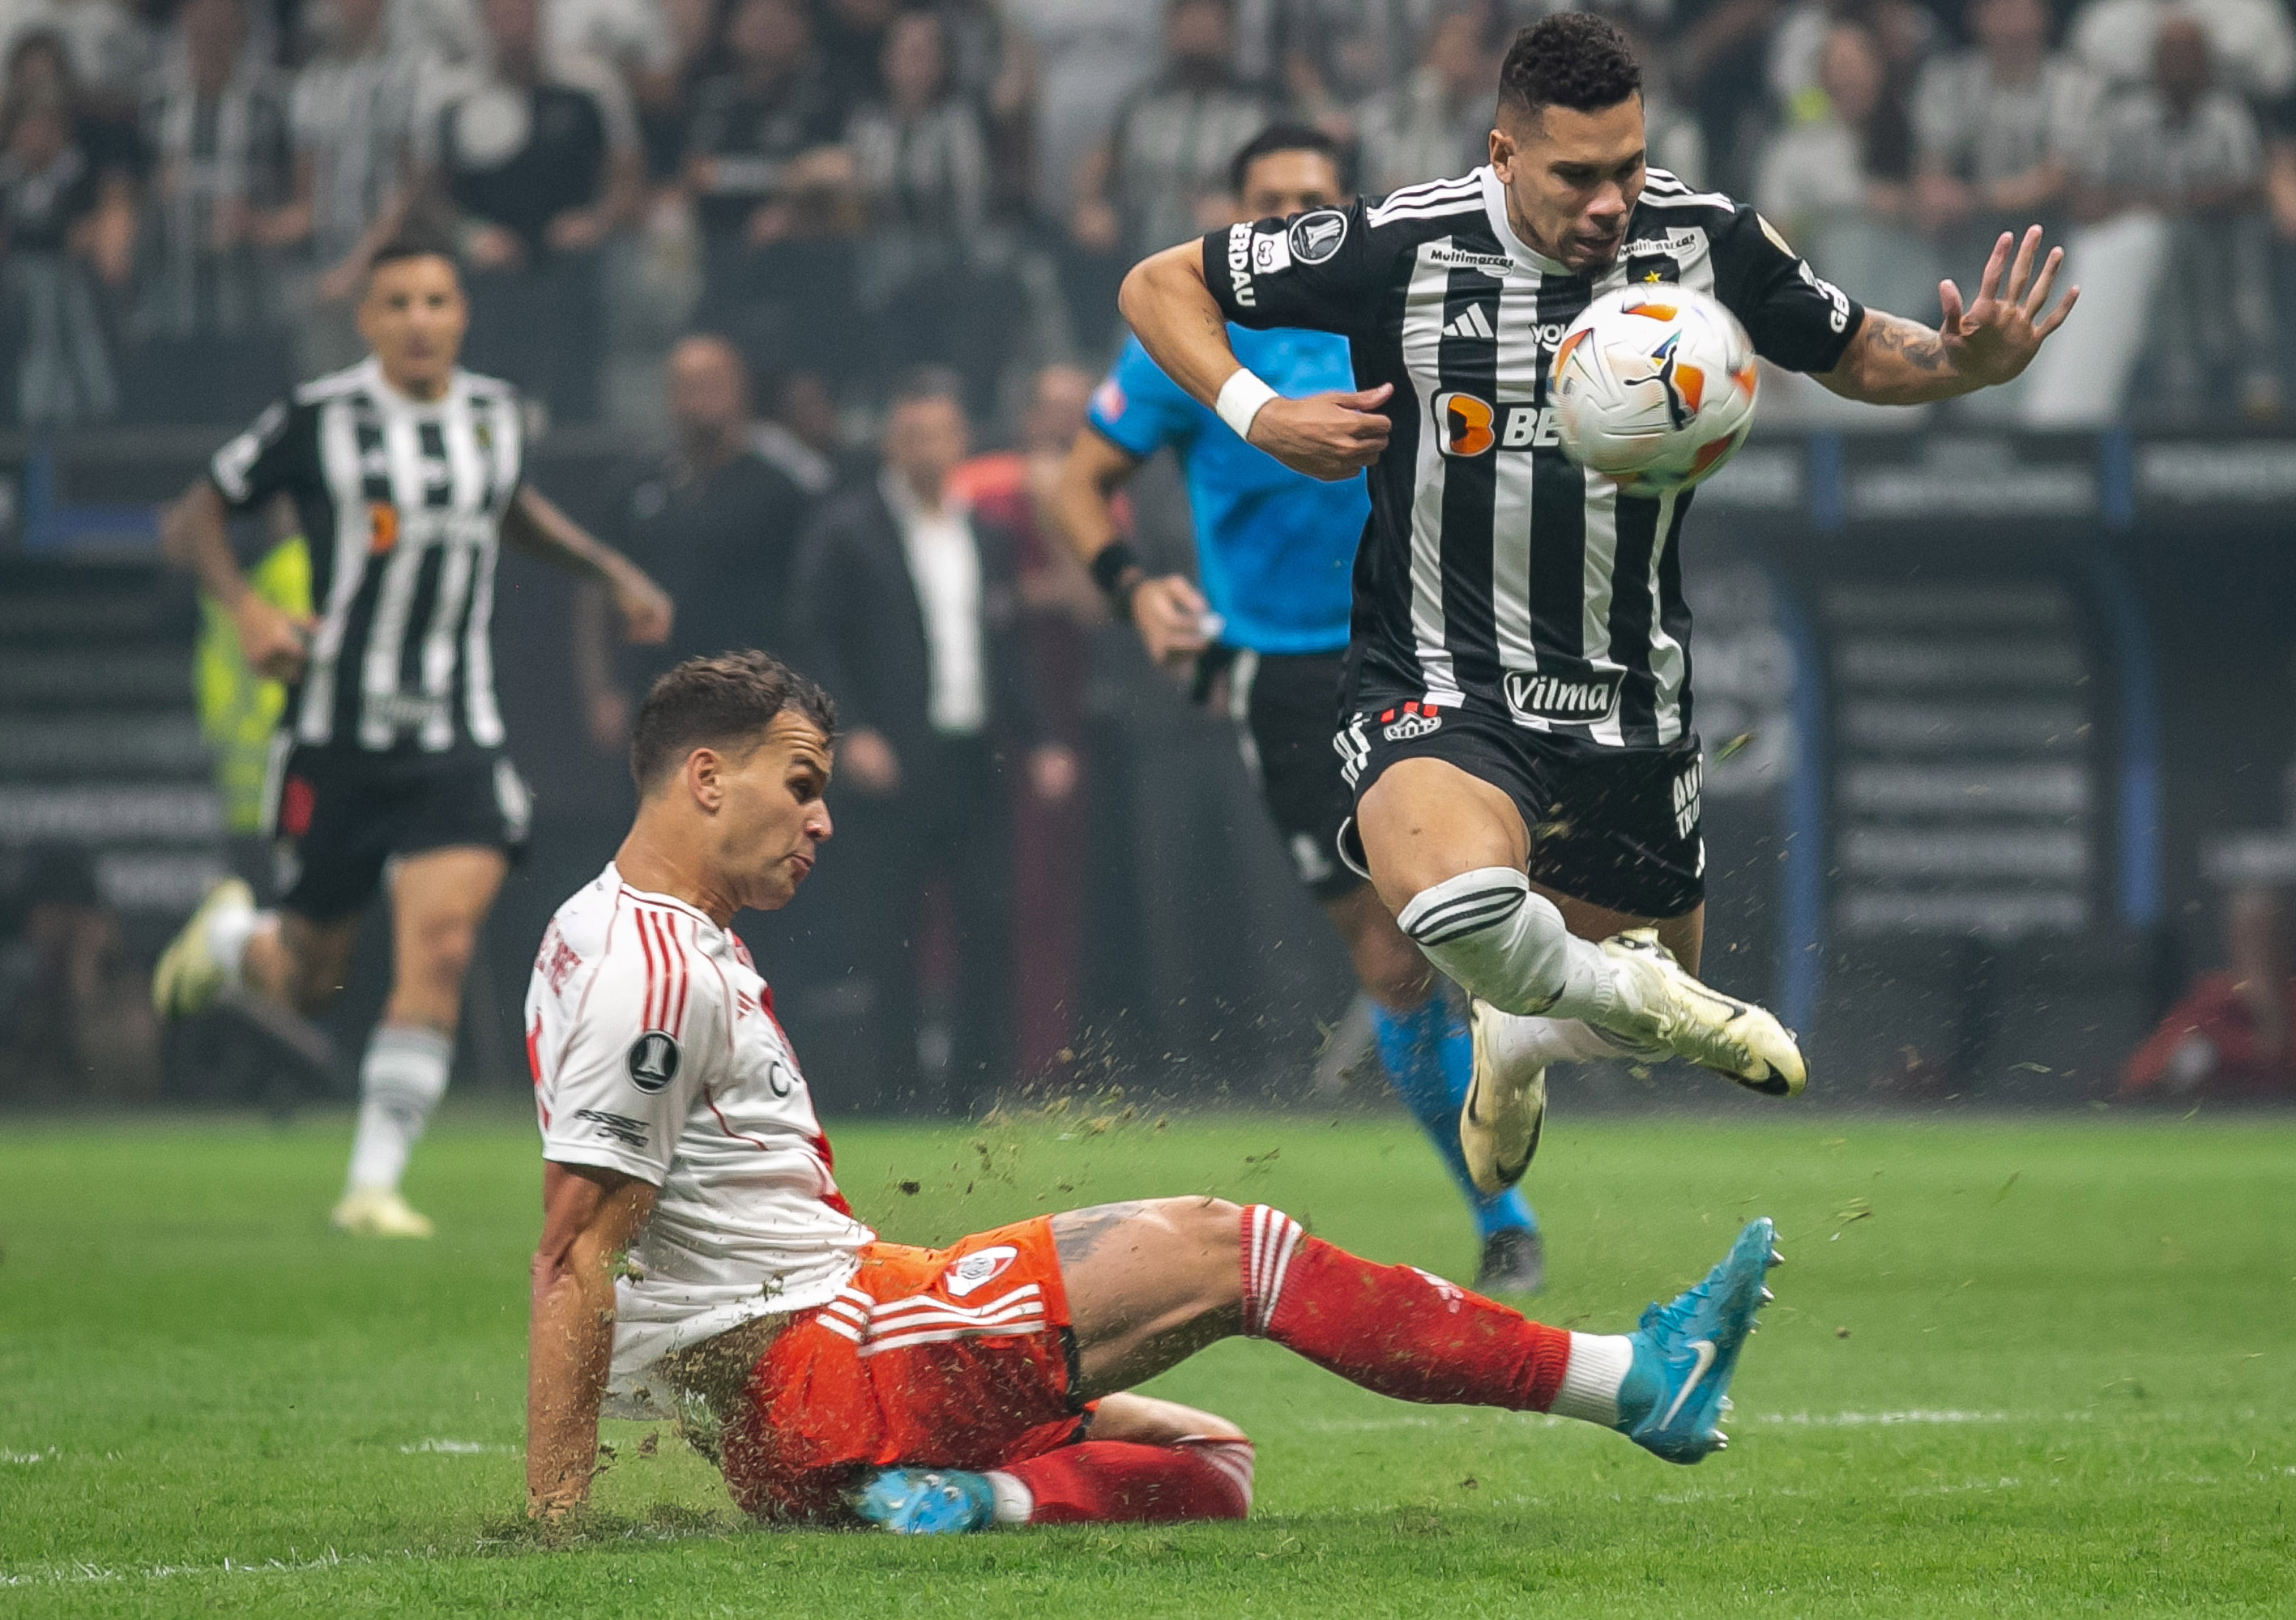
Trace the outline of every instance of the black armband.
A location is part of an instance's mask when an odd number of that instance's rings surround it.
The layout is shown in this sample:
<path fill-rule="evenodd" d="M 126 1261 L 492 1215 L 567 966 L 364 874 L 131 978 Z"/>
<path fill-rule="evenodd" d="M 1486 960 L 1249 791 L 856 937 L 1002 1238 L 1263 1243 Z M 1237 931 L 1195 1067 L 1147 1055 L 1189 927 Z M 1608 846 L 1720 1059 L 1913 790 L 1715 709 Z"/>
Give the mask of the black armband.
<path fill-rule="evenodd" d="M 1131 619 L 1131 597 L 1137 585 L 1147 578 L 1146 571 L 1130 545 L 1119 539 L 1103 547 L 1090 561 L 1091 576 L 1108 599 L 1114 617 L 1126 622 Z"/>

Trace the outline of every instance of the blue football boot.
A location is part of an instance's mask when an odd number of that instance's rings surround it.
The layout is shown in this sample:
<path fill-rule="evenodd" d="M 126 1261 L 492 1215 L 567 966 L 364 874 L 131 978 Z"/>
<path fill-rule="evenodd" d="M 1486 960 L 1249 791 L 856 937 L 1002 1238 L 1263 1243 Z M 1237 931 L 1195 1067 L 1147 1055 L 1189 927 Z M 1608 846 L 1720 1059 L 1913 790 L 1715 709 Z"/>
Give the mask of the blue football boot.
<path fill-rule="evenodd" d="M 1640 1419 L 1621 1424 L 1633 1442 L 1668 1461 L 1691 1465 L 1726 1445 L 1726 1437 L 1716 1425 L 1729 1405 L 1726 1394 L 1742 1344 L 1753 1329 L 1759 1306 L 1772 1297 L 1763 1280 L 1767 1267 L 1779 1264 L 1772 1220 L 1762 1216 L 1746 1225 L 1726 1256 L 1701 1282 L 1664 1306 L 1652 1303 L 1644 1312 L 1633 1336 L 1634 1362 L 1620 1396 L 1622 1408 L 1643 1411 Z"/>
<path fill-rule="evenodd" d="M 860 1517 L 897 1534 L 941 1534 L 970 1533 L 985 1529 L 993 1522 L 994 1501 L 988 1480 L 980 1473 L 947 1469 L 897 1468 L 883 1469 L 868 1477 L 850 1495 L 851 1506 Z"/>

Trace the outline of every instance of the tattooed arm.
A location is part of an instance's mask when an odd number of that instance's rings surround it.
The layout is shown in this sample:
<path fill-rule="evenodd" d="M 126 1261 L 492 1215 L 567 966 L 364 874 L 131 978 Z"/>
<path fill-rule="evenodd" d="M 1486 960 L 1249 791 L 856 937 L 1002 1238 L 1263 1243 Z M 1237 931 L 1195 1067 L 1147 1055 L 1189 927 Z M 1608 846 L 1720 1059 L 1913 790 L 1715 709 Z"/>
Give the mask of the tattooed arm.
<path fill-rule="evenodd" d="M 2013 238 L 2004 233 L 1988 258 L 1974 301 L 1964 310 L 1958 288 L 1951 280 L 1939 284 L 1942 319 L 1938 329 L 1872 309 L 1836 366 L 1817 380 L 1838 395 L 1874 404 L 1911 405 L 1948 398 L 2010 380 L 2025 370 L 2045 339 L 2062 323 L 2078 298 L 2079 287 L 2070 288 L 2053 309 L 2042 314 L 2062 260 L 2062 249 L 2052 249 L 2035 276 L 2034 263 L 2042 238 L 2038 225 L 2029 228 L 2010 262 Z"/>

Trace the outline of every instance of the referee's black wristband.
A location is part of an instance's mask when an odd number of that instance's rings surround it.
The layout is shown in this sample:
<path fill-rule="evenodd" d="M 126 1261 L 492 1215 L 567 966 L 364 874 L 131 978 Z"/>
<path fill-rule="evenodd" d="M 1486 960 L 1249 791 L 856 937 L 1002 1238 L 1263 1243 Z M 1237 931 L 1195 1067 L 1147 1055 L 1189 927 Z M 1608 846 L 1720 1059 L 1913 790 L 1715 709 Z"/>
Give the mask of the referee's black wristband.
<path fill-rule="evenodd" d="M 1128 544 L 1119 539 L 1105 546 L 1093 558 L 1090 566 L 1091 576 L 1108 599 L 1113 614 L 1119 620 L 1131 620 L 1131 594 L 1148 576 L 1136 553 Z"/>

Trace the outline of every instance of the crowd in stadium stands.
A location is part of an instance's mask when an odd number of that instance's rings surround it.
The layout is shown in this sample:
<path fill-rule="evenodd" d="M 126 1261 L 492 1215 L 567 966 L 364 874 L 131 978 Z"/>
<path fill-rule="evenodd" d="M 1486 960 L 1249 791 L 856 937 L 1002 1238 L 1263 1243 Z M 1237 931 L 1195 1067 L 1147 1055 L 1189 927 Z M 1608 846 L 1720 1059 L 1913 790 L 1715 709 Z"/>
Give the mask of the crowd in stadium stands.
<path fill-rule="evenodd" d="M 1481 158 L 1497 54 L 1539 0 L 0 0 L 0 289 L 7 416 L 26 425 L 239 420 L 290 380 L 356 357 L 350 312 L 364 252 L 409 220 L 452 234 L 477 305 L 470 364 L 511 376 L 561 421 L 657 421 L 659 358 L 683 330 L 723 332 L 765 378 L 802 377 L 865 418 L 900 368 L 925 361 L 955 370 L 975 410 L 1009 416 L 1020 379 L 1046 363 L 1103 353 L 1125 266 L 1216 217 L 1229 155 L 1278 112 L 1316 122 L 1349 141 L 1366 192 L 1464 170 Z M 1653 158 L 1692 179 L 1748 195 L 1830 275 L 1873 302 L 1924 314 L 1941 273 L 1968 279 L 1996 228 L 2038 217 L 2065 236 L 2095 314 L 2008 408 L 2033 421 L 2281 411 L 2285 374 L 2273 287 L 2296 259 L 2296 37 L 2285 0 L 1602 0 L 1646 45 Z"/>

